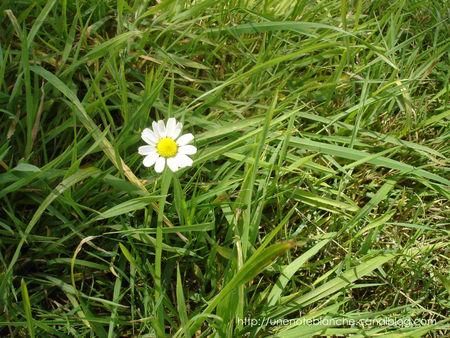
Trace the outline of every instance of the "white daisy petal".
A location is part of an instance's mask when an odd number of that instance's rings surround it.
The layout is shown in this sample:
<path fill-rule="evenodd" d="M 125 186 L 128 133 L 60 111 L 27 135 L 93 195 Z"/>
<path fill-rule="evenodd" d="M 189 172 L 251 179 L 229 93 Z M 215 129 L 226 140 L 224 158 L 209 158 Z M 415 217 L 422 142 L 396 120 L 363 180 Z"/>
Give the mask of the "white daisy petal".
<path fill-rule="evenodd" d="M 185 146 L 180 146 L 178 150 L 180 154 L 181 153 L 187 155 L 192 155 L 196 153 L 197 152 L 197 148 L 195 146 L 191 145 L 183 145 Z"/>
<path fill-rule="evenodd" d="M 180 147 L 185 145 L 192 141 L 194 138 L 194 136 L 190 133 L 189 133 L 181 136 L 176 142 Z"/>
<path fill-rule="evenodd" d="M 178 153 L 174 158 L 180 168 L 182 168 L 190 166 L 193 164 L 193 160 L 184 154 L 180 153 Z"/>
<path fill-rule="evenodd" d="M 153 145 L 147 145 L 143 146 L 140 146 L 138 149 L 138 153 L 141 155 L 148 155 L 154 152 L 156 152 L 156 147 Z"/>
<path fill-rule="evenodd" d="M 159 140 L 161 137 L 158 131 L 158 126 L 157 122 L 153 121 L 152 124 L 153 134 L 154 132 L 155 137 Z"/>
<path fill-rule="evenodd" d="M 155 152 L 152 152 L 145 157 L 143 161 L 143 165 L 146 167 L 149 167 L 153 165 L 159 159 L 159 155 Z"/>
<path fill-rule="evenodd" d="M 175 118 L 169 118 L 166 125 L 166 136 L 172 138 L 173 138 L 173 134 L 175 133 L 177 123 Z"/>
<path fill-rule="evenodd" d="M 175 141 L 176 139 L 180 134 L 182 129 L 182 125 L 179 121 L 176 125 L 175 130 L 172 136 L 172 137 Z"/>
<path fill-rule="evenodd" d="M 161 173 L 164 169 L 165 165 L 165 158 L 163 157 L 158 157 L 155 164 L 155 170 L 157 173 Z"/>
<path fill-rule="evenodd" d="M 144 156 L 143 165 L 147 167 L 154 166 L 155 172 L 162 173 L 167 165 L 171 171 L 175 172 L 182 168 L 193 165 L 193 160 L 186 155 L 192 155 L 197 152 L 197 148 L 193 145 L 189 144 L 193 141 L 194 137 L 191 133 L 181 135 L 183 125 L 174 118 L 169 118 L 166 123 L 161 120 L 152 122 L 152 129 L 146 128 L 141 132 L 141 137 L 148 144 L 138 147 L 138 153 Z"/>
<path fill-rule="evenodd" d="M 149 128 L 146 128 L 142 131 L 141 136 L 141 137 L 146 143 L 151 144 L 156 144 L 158 140 L 158 139 L 155 135 Z"/>
<path fill-rule="evenodd" d="M 167 164 L 170 169 L 174 172 L 176 172 L 179 168 L 178 163 L 175 158 L 176 157 L 171 157 L 173 158 L 168 158 L 167 160 Z"/>
<path fill-rule="evenodd" d="M 165 138 L 166 136 L 166 130 L 165 126 L 164 121 L 160 120 L 157 124 L 158 132 L 161 138 Z"/>

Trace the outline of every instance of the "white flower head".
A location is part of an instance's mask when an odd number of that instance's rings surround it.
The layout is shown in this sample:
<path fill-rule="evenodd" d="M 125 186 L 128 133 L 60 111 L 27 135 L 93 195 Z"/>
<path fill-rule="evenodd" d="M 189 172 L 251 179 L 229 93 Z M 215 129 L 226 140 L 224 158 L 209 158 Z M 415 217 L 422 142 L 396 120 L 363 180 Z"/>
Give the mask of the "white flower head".
<path fill-rule="evenodd" d="M 186 155 L 192 155 L 197 152 L 197 148 L 189 143 L 195 138 L 190 132 L 179 137 L 183 125 L 174 118 L 169 118 L 166 125 L 162 120 L 152 123 L 152 129 L 146 128 L 141 132 L 141 137 L 148 145 L 138 147 L 138 153 L 145 156 L 142 164 L 147 167 L 155 166 L 155 171 L 161 173 L 164 169 L 166 164 L 174 172 L 181 168 L 192 166 L 193 160 Z"/>

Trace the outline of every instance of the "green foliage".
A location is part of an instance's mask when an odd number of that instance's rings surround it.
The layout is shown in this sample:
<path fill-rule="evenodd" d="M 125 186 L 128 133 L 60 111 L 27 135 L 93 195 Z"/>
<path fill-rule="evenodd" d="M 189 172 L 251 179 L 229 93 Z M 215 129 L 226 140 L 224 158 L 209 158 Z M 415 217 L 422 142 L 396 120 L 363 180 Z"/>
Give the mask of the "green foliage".
<path fill-rule="evenodd" d="M 445 1 L 376 1 L 200 0 L 79 1 L 7 0 L 0 3 L 0 163 L 0 336 L 112 337 L 121 336 L 237 337 L 242 336 L 310 337 L 315 336 L 448 336 L 448 239 L 449 70 L 448 10 Z M 140 132 L 154 121 L 171 117 L 182 122 L 184 131 L 193 133 L 198 150 L 192 167 L 161 175 L 142 165 Z M 335 324 L 332 320 L 377 320 L 388 318 L 425 320 L 420 326 Z M 306 325 L 305 320 L 329 319 L 319 325 Z M 244 318 L 258 321 L 252 326 Z"/>

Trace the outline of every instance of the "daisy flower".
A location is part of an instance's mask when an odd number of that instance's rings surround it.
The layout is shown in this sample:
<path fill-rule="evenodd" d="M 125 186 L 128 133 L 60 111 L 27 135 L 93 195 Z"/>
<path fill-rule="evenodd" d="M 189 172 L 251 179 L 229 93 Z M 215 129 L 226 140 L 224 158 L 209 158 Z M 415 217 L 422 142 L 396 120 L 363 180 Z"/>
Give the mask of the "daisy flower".
<path fill-rule="evenodd" d="M 189 143 L 195 138 L 190 132 L 181 136 L 182 123 L 177 122 L 175 118 L 169 118 L 166 125 L 162 120 L 152 123 L 152 129 L 146 128 L 141 132 L 141 137 L 148 145 L 138 147 L 138 153 L 145 156 L 143 160 L 143 165 L 147 167 L 155 166 L 155 171 L 161 173 L 164 169 L 166 165 L 174 172 L 181 168 L 192 166 L 193 160 L 186 155 L 192 155 L 197 152 L 197 148 Z"/>

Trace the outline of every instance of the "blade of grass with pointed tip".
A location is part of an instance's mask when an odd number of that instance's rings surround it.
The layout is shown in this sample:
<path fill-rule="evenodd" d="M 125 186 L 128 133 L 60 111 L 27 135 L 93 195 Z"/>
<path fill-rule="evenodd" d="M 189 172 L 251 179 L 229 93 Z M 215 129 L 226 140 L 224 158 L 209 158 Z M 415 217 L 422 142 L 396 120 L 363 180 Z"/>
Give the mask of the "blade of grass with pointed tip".
<path fill-rule="evenodd" d="M 412 142 L 394 137 L 393 136 L 370 130 L 360 129 L 359 132 L 360 135 L 392 144 L 404 146 L 414 150 L 418 152 L 423 152 L 437 156 L 442 158 L 446 158 L 441 153 L 425 145 Z M 303 111 L 302 116 L 303 118 L 321 123 L 327 124 L 331 124 L 332 120 L 326 117 L 307 113 Z M 354 126 L 350 124 L 342 122 L 336 122 L 333 126 L 352 131 L 354 128 Z M 446 113 L 450 116 L 450 110 Z M 432 116 L 435 117 L 436 115 Z"/>
<path fill-rule="evenodd" d="M 119 204 L 103 212 L 98 212 L 101 214 L 95 218 L 95 220 L 111 218 L 116 216 L 125 214 L 134 211 L 142 209 L 146 207 L 154 201 L 158 200 L 162 196 L 144 196 L 142 197 L 138 197 Z"/>
<path fill-rule="evenodd" d="M 202 313 L 205 315 L 210 314 L 221 301 L 232 291 L 251 280 L 264 269 L 264 267 L 271 263 L 275 258 L 285 253 L 292 248 L 295 244 L 289 242 L 285 243 L 274 244 L 260 251 L 256 251 L 244 264 L 235 275 L 213 299 Z M 199 320 L 190 328 L 190 332 L 195 332 L 203 320 Z"/>
<path fill-rule="evenodd" d="M 27 40 L 28 42 L 29 47 L 33 41 L 36 34 L 41 26 L 45 21 L 46 18 L 50 11 L 53 7 L 56 2 L 56 0 L 49 0 L 41 11 L 40 13 L 29 32 Z"/>
<path fill-rule="evenodd" d="M 30 337 L 34 337 L 34 326 L 32 314 L 31 310 L 31 306 L 28 291 L 27 286 L 23 278 L 21 281 L 21 290 L 23 302 L 25 310 L 25 316 L 27 321 L 28 331 L 30 335 Z"/>
<path fill-rule="evenodd" d="M 293 193 L 298 200 L 321 209 L 329 211 L 335 213 L 342 213 L 342 210 L 346 211 L 350 211 L 354 212 L 359 210 L 358 206 L 353 204 L 343 202 L 328 198 L 322 197 L 310 192 L 299 189 L 295 189 Z M 293 189 L 293 187 L 288 186 L 284 186 L 284 188 L 289 189 Z"/>
<path fill-rule="evenodd" d="M 176 290 L 177 306 L 178 312 L 180 316 L 181 328 L 185 328 L 187 324 L 188 320 L 186 306 L 181 277 L 180 272 L 179 264 L 177 264 L 177 275 Z M 185 332 L 185 336 L 188 337 L 186 330 Z"/>
<path fill-rule="evenodd" d="M 377 192 L 356 214 L 339 232 L 339 234 L 346 232 L 350 232 L 364 217 L 368 215 L 370 211 L 376 207 L 379 203 L 385 199 L 387 195 L 393 188 L 396 182 L 395 180 L 388 180 Z"/>
<path fill-rule="evenodd" d="M 256 173 L 258 169 L 260 159 L 266 139 L 267 134 L 278 98 L 278 91 L 274 95 L 271 106 L 267 111 L 259 137 L 258 146 L 254 154 L 254 164 L 250 166 L 250 170 L 247 174 L 248 180 L 244 180 L 241 188 L 244 193 L 242 198 L 247 207 L 245 211 L 243 229 L 241 237 L 242 245 L 242 252 L 244 261 L 246 260 L 247 254 L 247 249 L 249 245 L 253 245 L 252 243 L 248 243 L 252 214 L 252 202 Z M 239 203 L 239 196 L 236 202 Z M 259 225 L 255 224 L 253 225 L 257 227 Z"/>
<path fill-rule="evenodd" d="M 118 323 L 117 323 L 119 319 L 117 315 L 118 310 L 118 306 L 113 306 L 111 313 L 108 332 L 108 338 L 111 338 L 115 336 L 114 334 L 114 330 L 118 325 Z M 113 300 L 111 300 L 115 303 L 119 303 L 122 283 L 122 277 L 116 277 L 115 284 L 114 282 L 113 296 Z M 123 271 L 125 267 L 126 260 L 122 259 L 120 263 L 120 269 Z"/>
<path fill-rule="evenodd" d="M 259 129 L 250 131 L 236 140 L 231 142 L 227 142 L 226 144 L 220 146 L 219 148 L 208 151 L 208 150 L 201 152 L 202 156 L 196 159 L 194 163 L 202 163 L 214 157 L 222 154 L 230 149 L 234 148 L 239 144 L 248 139 L 255 136 L 256 134 L 261 133 Z M 293 115 L 299 112 L 300 109 L 295 109 L 283 115 L 272 120 L 270 124 L 269 128 L 273 128 L 273 127 L 278 125 L 285 120 L 289 118 Z M 280 135 L 275 134 L 276 138 Z"/>
<path fill-rule="evenodd" d="M 369 274 L 374 270 L 395 257 L 395 255 L 387 252 L 386 254 L 375 257 L 355 267 L 350 268 L 340 275 L 320 286 L 281 307 L 277 310 L 270 313 L 270 317 L 283 317 L 305 306 L 318 301 L 343 289 L 355 281 Z"/>
<path fill-rule="evenodd" d="M 135 267 L 136 265 L 135 260 L 132 256 L 128 249 L 121 243 L 119 243 L 119 246 L 126 259 L 130 262 L 129 263 Z"/>
<path fill-rule="evenodd" d="M 192 231 L 197 232 L 209 231 L 214 230 L 216 224 L 212 223 L 206 223 L 196 224 L 181 226 L 176 226 L 172 228 L 163 228 L 162 230 L 164 234 L 174 233 L 178 232 L 182 233 L 183 232 L 188 232 Z M 156 234 L 156 228 L 136 228 L 130 227 L 126 230 L 112 231 L 104 234 L 120 234 L 124 233 L 125 234 L 131 233 L 135 234 L 139 233 L 143 233 Z M 110 226 L 113 227 L 115 226 Z"/>
<path fill-rule="evenodd" d="M 416 168 L 411 165 L 387 158 L 383 157 L 370 158 L 368 153 L 360 150 L 350 149 L 332 144 L 323 143 L 304 138 L 293 137 L 289 140 L 293 146 L 321 153 L 327 154 L 352 160 L 359 160 L 367 158 L 367 162 L 376 165 L 378 165 L 397 170 L 405 174 L 414 174 L 422 177 L 427 178 L 446 185 L 450 185 L 450 181 L 447 179 L 440 176 L 421 169 Z"/>
<path fill-rule="evenodd" d="M 282 270 L 279 277 L 277 281 L 274 285 L 267 299 L 267 306 L 273 306 L 277 303 L 280 298 L 282 291 L 285 287 L 294 274 L 298 271 L 299 268 L 315 255 L 327 244 L 333 239 L 336 233 L 328 233 L 323 240 L 316 244 L 316 245 L 300 256 Z"/>

